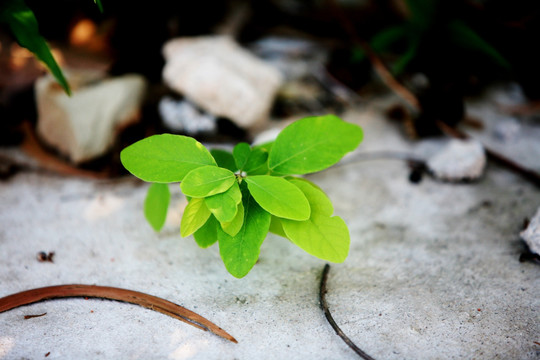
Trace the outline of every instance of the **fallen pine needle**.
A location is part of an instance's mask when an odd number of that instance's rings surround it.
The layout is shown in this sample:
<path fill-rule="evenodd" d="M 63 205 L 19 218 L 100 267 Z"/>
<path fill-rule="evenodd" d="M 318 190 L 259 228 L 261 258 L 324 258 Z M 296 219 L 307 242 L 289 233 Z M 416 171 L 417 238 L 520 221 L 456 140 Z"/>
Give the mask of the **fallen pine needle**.
<path fill-rule="evenodd" d="M 29 290 L 6 296 L 0 299 L 0 313 L 22 306 L 51 299 L 81 297 L 90 298 L 98 298 L 121 301 L 139 305 L 146 308 L 157 311 L 185 322 L 200 329 L 211 332 L 223 338 L 232 342 L 237 343 L 236 339 L 218 326 L 201 316 L 181 306 L 161 298 L 135 291 L 112 287 L 89 285 L 71 284 L 46 287 Z"/>

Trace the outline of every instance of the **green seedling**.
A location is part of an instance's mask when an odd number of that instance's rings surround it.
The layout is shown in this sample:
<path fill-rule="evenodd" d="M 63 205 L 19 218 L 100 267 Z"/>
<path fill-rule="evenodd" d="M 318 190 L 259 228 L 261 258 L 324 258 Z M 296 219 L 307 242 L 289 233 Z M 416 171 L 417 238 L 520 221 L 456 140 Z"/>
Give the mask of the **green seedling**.
<path fill-rule="evenodd" d="M 315 184 L 298 176 L 323 170 L 339 162 L 344 155 L 357 147 L 363 138 L 362 128 L 331 115 L 301 119 L 286 127 L 273 142 L 257 146 L 241 143 L 237 144 L 231 153 L 221 150 L 208 150 L 193 138 L 169 134 L 155 135 L 136 142 L 122 151 L 121 160 L 126 169 L 138 178 L 151 183 L 145 203 L 145 216 L 155 230 L 159 232 L 165 221 L 170 195 L 167 183 L 179 182 L 182 191 L 189 201 L 182 216 L 180 231 L 182 237 L 193 235 L 198 245 L 205 248 L 218 242 L 221 256 L 227 270 L 234 276 L 240 278 L 248 274 L 258 259 L 261 246 L 268 232 L 283 236 L 313 256 L 332 262 L 344 262 L 348 254 L 350 239 L 347 226 L 341 218 L 333 215 L 333 206 L 326 194 Z"/>

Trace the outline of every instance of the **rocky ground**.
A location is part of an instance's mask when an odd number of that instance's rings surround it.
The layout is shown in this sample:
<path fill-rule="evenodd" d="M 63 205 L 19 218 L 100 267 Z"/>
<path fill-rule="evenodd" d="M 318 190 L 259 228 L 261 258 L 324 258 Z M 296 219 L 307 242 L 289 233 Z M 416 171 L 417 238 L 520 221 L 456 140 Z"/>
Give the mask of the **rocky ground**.
<path fill-rule="evenodd" d="M 275 235 L 269 235 L 262 248 L 259 262 L 245 279 L 237 279 L 228 274 L 220 259 L 218 248 L 200 249 L 191 238 L 180 238 L 179 223 L 185 200 L 178 187 L 171 185 L 172 205 L 164 230 L 157 235 L 144 220 L 142 206 L 147 186 L 131 177 L 111 180 L 91 180 L 33 171 L 24 171 L 0 183 L 0 297 L 36 287 L 77 283 L 120 287 L 159 296 L 193 310 L 224 328 L 238 340 L 238 345 L 164 315 L 134 305 L 104 300 L 67 299 L 43 302 L 0 313 L 0 359 L 256 359 L 354 359 L 358 356 L 333 332 L 318 304 L 319 286 L 324 263 Z M 363 126 L 366 140 L 341 164 L 310 178 L 332 198 L 336 213 L 344 218 L 351 232 L 351 252 L 345 263 L 331 265 L 325 298 L 338 325 L 363 350 L 376 359 L 537 359 L 540 355 L 540 268 L 536 262 L 518 260 L 525 247 L 519 236 L 525 218 L 533 216 L 540 203 L 540 190 L 516 174 L 490 161 L 480 179 L 470 183 L 446 183 L 427 176 L 419 183 L 409 181 L 410 170 L 405 161 L 385 158 L 367 160 L 362 154 L 382 151 L 402 152 L 427 160 L 449 141 L 443 138 L 414 142 L 407 140 L 400 128 L 382 115 L 387 99 L 364 103 L 346 112 L 342 118 Z M 512 96 L 505 87 L 468 103 L 467 113 L 481 119 L 486 129 L 469 132 L 527 167 L 540 169 L 539 122 L 501 116 L 497 103 Z M 3 154 L 27 161 L 17 148 L 1 150 Z M 53 262 L 37 260 L 39 251 L 54 252 Z M 47 314 L 25 320 L 24 315 Z"/>

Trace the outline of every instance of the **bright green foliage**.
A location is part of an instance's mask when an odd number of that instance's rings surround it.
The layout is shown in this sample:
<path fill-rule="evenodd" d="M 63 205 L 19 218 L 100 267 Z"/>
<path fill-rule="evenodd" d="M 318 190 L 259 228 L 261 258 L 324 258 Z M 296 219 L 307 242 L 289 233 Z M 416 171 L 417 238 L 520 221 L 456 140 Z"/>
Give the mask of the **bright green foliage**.
<path fill-rule="evenodd" d="M 217 231 L 220 225 L 214 216 L 211 215 L 206 223 L 198 230 L 193 234 L 195 239 L 197 243 L 201 248 L 205 248 L 209 247 L 214 244 L 218 240 L 217 235 Z"/>
<path fill-rule="evenodd" d="M 218 228 L 218 238 L 220 250 L 220 254 L 227 270 L 234 276 L 240 278 L 246 275 L 255 264 L 258 259 L 261 246 L 268 232 L 270 224 L 270 214 L 261 208 L 253 198 L 248 195 L 244 200 L 244 219 L 242 227 L 235 236 L 231 236 Z"/>
<path fill-rule="evenodd" d="M 305 220 L 309 219 L 310 213 L 310 206 L 305 196 L 299 188 L 285 179 L 268 175 L 259 175 L 245 178 L 249 191 L 262 208 L 271 214 L 278 217 L 296 220 Z"/>
<path fill-rule="evenodd" d="M 233 156 L 238 170 L 246 172 L 248 174 L 255 172 L 264 167 L 265 164 L 268 157 L 268 151 L 262 148 L 251 148 L 249 144 L 245 143 L 239 143 L 234 147 L 233 152 Z"/>
<path fill-rule="evenodd" d="M 244 209 L 242 201 L 238 204 L 238 208 L 235 216 L 231 221 L 227 222 L 222 222 L 221 225 L 223 231 L 231 236 L 235 236 L 240 230 L 242 227 L 244 220 Z"/>
<path fill-rule="evenodd" d="M 149 187 L 144 205 L 144 215 L 155 231 L 160 231 L 165 222 L 170 199 L 170 192 L 167 184 L 154 183 Z"/>
<path fill-rule="evenodd" d="M 53 56 L 44 38 L 40 35 L 37 21 L 31 9 L 27 7 L 23 0 L 6 0 L 0 7 L 0 22 L 5 23 L 9 26 L 18 43 L 29 50 L 41 61 L 47 66 L 53 75 L 69 96 L 71 92 L 69 86 L 61 70 Z"/>
<path fill-rule="evenodd" d="M 310 254 L 328 261 L 341 262 L 347 258 L 350 240 L 348 229 L 342 219 L 333 215 L 332 203 L 320 188 L 307 180 L 291 176 L 319 171 L 335 164 L 347 153 L 355 149 L 362 139 L 362 129 L 356 125 L 345 122 L 332 115 L 302 119 L 286 127 L 274 142 L 252 147 L 246 143 L 237 144 L 231 153 L 221 150 L 208 151 L 192 138 L 176 135 L 157 135 L 140 141 L 123 150 L 121 158 L 124 165 L 130 172 L 144 180 L 152 182 L 181 182 L 180 187 L 189 200 L 182 218 L 181 233 L 183 237 L 193 234 L 198 245 L 205 248 L 218 242 L 221 256 L 227 270 L 235 277 L 244 277 L 257 261 L 262 243 L 269 231 L 287 238 Z"/>
<path fill-rule="evenodd" d="M 238 183 L 234 182 L 232 186 L 226 191 L 222 193 L 206 197 L 205 200 L 206 205 L 213 215 L 217 218 L 220 223 L 229 222 L 233 220 L 236 214 L 238 209 L 238 205 L 242 199 L 242 195 L 240 191 Z"/>
<path fill-rule="evenodd" d="M 207 206 L 206 206 L 204 198 L 192 198 L 189 202 L 185 209 L 182 217 L 181 224 L 180 232 L 182 237 L 186 237 L 192 234 L 201 228 L 207 221 L 211 214 L 211 213 Z"/>
<path fill-rule="evenodd" d="M 342 262 L 346 259 L 349 249 L 350 238 L 346 224 L 342 219 L 336 216 L 332 217 L 333 207 L 330 201 L 324 192 L 317 187 L 306 180 L 298 179 L 292 179 L 291 182 L 299 187 L 304 193 L 309 202 L 312 211 L 309 219 L 304 221 L 294 221 L 286 219 L 281 219 L 282 228 L 287 238 L 304 250 L 312 255 L 322 259 L 334 262 Z"/>
<path fill-rule="evenodd" d="M 182 191 L 186 196 L 195 197 L 206 197 L 225 192 L 235 183 L 235 175 L 229 170 L 213 166 L 203 166 L 189 172 L 182 181 L 180 186 Z"/>
<path fill-rule="evenodd" d="M 355 149 L 359 144 L 363 136 L 361 128 L 353 124 L 347 123 L 335 116 L 329 115 L 327 116 L 305 118 L 297 121 L 285 128 L 277 137 L 271 149 L 268 160 L 269 169 L 275 173 L 284 174 L 307 174 L 325 169 L 335 164 L 347 153 Z"/>
<path fill-rule="evenodd" d="M 224 150 L 218 149 L 212 149 L 210 152 L 211 154 L 214 158 L 218 166 L 232 171 L 234 172 L 239 169 L 238 168 L 235 163 L 234 157 L 231 153 Z"/>
<path fill-rule="evenodd" d="M 149 137 L 139 141 L 124 149 L 121 153 L 121 161 L 125 168 L 137 177 L 145 181 L 163 183 L 178 182 L 182 181 L 189 172 L 199 167 L 207 165 L 216 165 L 216 162 L 208 150 L 201 144 L 193 138 L 177 135 L 163 134 Z"/>

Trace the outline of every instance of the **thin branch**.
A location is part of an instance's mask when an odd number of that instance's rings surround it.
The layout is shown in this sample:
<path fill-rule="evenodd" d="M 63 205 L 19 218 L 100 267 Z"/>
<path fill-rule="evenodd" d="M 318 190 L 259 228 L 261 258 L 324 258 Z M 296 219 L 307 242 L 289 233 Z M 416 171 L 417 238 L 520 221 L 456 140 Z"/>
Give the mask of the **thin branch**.
<path fill-rule="evenodd" d="M 359 348 L 349 339 L 339 327 L 333 318 L 330 312 L 327 304 L 325 299 L 326 289 L 326 284 L 330 266 L 329 264 L 326 264 L 323 270 L 320 285 L 319 299 L 321 308 L 324 313 L 326 318 L 339 337 L 356 353 L 362 358 L 366 360 L 375 360 Z"/>
<path fill-rule="evenodd" d="M 336 0 L 328 0 L 327 2 L 335 16 L 343 28 L 354 43 L 362 48 L 372 65 L 374 70 L 383 82 L 385 84 L 396 94 L 406 101 L 409 106 L 416 112 L 421 112 L 421 105 L 418 99 L 408 88 L 403 85 L 393 76 L 384 63 L 367 42 L 359 36 L 354 26 L 350 20 L 345 14 Z"/>
<path fill-rule="evenodd" d="M 17 307 L 51 299 L 79 297 L 98 298 L 121 301 L 139 305 L 146 308 L 157 311 L 185 322 L 200 329 L 211 332 L 223 338 L 232 342 L 237 343 L 236 339 L 218 326 L 201 316 L 181 306 L 161 298 L 135 291 L 112 287 L 89 285 L 72 284 L 46 287 L 29 290 L 7 296 L 0 299 L 0 313 L 10 310 Z"/>

